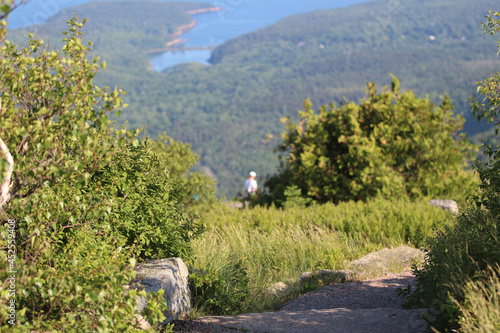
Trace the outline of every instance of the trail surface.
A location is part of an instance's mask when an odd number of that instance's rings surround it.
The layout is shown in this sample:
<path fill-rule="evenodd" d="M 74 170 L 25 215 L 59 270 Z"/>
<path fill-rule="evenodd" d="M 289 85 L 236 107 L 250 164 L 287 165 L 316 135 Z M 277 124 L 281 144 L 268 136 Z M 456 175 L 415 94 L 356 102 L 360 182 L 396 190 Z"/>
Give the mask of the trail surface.
<path fill-rule="evenodd" d="M 397 289 L 406 287 L 414 282 L 414 277 L 409 270 L 396 274 L 389 274 L 379 278 L 361 281 L 333 284 L 303 295 L 285 304 L 276 312 L 245 314 L 234 316 L 219 316 L 203 317 L 193 321 L 180 321 L 175 323 L 174 330 L 180 332 L 216 332 L 225 333 L 242 331 L 246 332 L 328 333 L 344 332 L 363 333 L 425 333 L 430 332 L 425 321 L 421 317 L 424 309 L 405 310 L 401 308 L 402 300 L 397 297 Z"/>

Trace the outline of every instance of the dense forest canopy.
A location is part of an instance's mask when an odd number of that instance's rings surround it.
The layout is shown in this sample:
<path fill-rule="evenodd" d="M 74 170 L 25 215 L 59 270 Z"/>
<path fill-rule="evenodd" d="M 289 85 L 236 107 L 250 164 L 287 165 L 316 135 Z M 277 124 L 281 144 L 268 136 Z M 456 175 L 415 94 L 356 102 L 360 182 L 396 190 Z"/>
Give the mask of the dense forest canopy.
<path fill-rule="evenodd" d="M 467 133 L 475 134 L 486 129 L 471 118 L 467 100 L 477 80 L 484 78 L 499 66 L 494 45 L 482 36 L 480 24 L 488 9 L 496 5 L 494 0 L 469 1 L 431 0 L 413 1 L 406 0 L 370 2 L 342 9 L 320 11 L 289 17 L 274 25 L 226 42 L 213 52 L 210 66 L 192 63 L 179 65 L 159 73 L 148 71 L 148 60 L 144 50 L 164 44 L 177 26 L 191 22 L 185 11 L 202 4 L 184 3 L 129 2 L 89 4 L 61 13 L 37 29 L 55 43 L 61 39 L 58 32 L 64 29 L 62 24 L 72 10 L 89 19 L 88 37 L 96 42 L 95 49 L 111 67 L 98 79 L 100 83 L 110 85 L 119 84 L 129 94 L 123 98 L 131 105 L 123 114 L 122 120 L 127 120 L 132 127 L 147 125 L 148 133 L 154 137 L 165 131 L 175 139 L 192 144 L 193 150 L 201 156 L 199 169 L 215 176 L 219 183 L 219 194 L 231 197 L 241 190 L 243 180 L 250 169 L 256 170 L 260 176 L 274 173 L 278 163 L 273 151 L 284 128 L 278 119 L 288 115 L 295 117 L 303 99 L 308 98 L 316 105 L 342 101 L 344 97 L 354 102 L 365 96 L 366 81 L 382 86 L 390 82 L 389 72 L 395 75 L 403 82 L 402 90 L 411 89 L 419 96 L 429 95 L 431 101 L 439 102 L 441 95 L 448 94 L 457 111 L 467 118 L 464 128 Z"/>

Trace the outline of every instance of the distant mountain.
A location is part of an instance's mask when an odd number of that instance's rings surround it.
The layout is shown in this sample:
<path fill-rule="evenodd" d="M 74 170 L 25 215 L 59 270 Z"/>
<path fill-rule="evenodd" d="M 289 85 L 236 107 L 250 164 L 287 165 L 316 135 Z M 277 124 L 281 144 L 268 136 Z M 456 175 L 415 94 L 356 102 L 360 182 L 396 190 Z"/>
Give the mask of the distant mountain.
<path fill-rule="evenodd" d="M 495 43 L 481 34 L 481 22 L 489 9 L 498 9 L 497 0 L 392 0 L 361 4 L 344 9 L 326 10 L 288 17 L 271 26 L 226 42 L 213 52 L 210 66 L 198 64 L 183 64 L 159 73 L 147 71 L 148 65 L 144 50 L 166 43 L 177 27 L 191 21 L 182 5 L 209 6 L 186 3 L 131 2 L 126 6 L 113 6 L 119 3 L 87 4 L 77 9 L 81 16 L 89 17 L 88 38 L 96 42 L 96 53 L 102 54 L 112 68 L 99 78 L 104 84 L 120 86 L 129 92 L 128 101 L 130 105 L 121 118 L 133 126 L 148 125 L 148 131 L 153 137 L 164 131 L 175 138 L 193 144 L 193 150 L 202 155 L 201 168 L 214 174 L 219 181 L 221 194 L 232 197 L 239 191 L 248 171 L 255 170 L 260 176 L 274 172 L 278 162 L 272 148 L 278 143 L 282 129 L 280 118 L 288 114 L 296 115 L 303 99 L 310 97 L 317 107 L 328 102 L 342 103 L 343 98 L 357 100 L 363 97 L 367 80 L 384 86 L 391 81 L 390 72 L 401 80 L 402 88 L 411 89 L 420 96 L 428 95 L 436 103 L 445 92 L 451 97 L 459 112 L 468 118 L 465 128 L 468 133 L 477 134 L 487 128 L 470 119 L 467 99 L 475 90 L 475 83 L 499 69 L 499 59 L 496 55 Z M 70 9 L 41 27 L 53 41 L 56 31 L 65 30 L 63 22 L 75 9 Z"/>

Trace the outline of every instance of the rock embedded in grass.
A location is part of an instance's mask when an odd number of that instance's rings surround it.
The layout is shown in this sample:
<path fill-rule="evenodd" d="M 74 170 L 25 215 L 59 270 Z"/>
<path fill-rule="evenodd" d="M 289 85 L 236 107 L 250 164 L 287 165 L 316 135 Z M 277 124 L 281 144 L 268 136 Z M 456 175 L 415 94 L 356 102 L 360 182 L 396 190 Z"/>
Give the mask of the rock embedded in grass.
<path fill-rule="evenodd" d="M 453 200 L 443 200 L 433 199 L 435 200 L 430 200 L 429 204 L 432 206 L 439 207 L 452 213 L 456 215 L 458 215 L 459 212 L 457 203 Z"/>
<path fill-rule="evenodd" d="M 163 323 L 167 323 L 175 319 L 182 319 L 186 317 L 191 310 L 191 298 L 188 280 L 189 275 L 187 267 L 180 258 L 165 259 L 148 261 L 137 265 L 136 270 L 136 279 L 133 283 L 133 288 L 144 290 L 147 292 L 156 292 L 161 289 L 165 290 L 164 297 L 167 302 L 169 311 L 163 314 L 168 318 Z M 139 314 L 146 308 L 148 301 L 145 297 L 136 297 L 137 303 L 136 310 Z"/>
<path fill-rule="evenodd" d="M 407 246 L 400 246 L 392 249 L 383 249 L 369 254 L 361 258 L 351 262 L 348 266 L 348 268 L 358 273 L 359 277 L 372 277 L 386 274 L 390 272 L 398 272 L 409 266 L 414 262 L 423 261 L 424 257 L 424 251 Z"/>
<path fill-rule="evenodd" d="M 305 272 L 300 275 L 300 280 L 303 282 L 313 279 L 319 279 L 338 280 L 342 282 L 350 279 L 358 273 L 351 270 L 318 270 L 313 272 Z"/>
<path fill-rule="evenodd" d="M 278 297 L 285 296 L 291 289 L 291 287 L 286 284 L 282 282 L 278 282 L 265 289 L 264 293 L 263 293 L 265 297 L 269 297 L 271 296 Z"/>

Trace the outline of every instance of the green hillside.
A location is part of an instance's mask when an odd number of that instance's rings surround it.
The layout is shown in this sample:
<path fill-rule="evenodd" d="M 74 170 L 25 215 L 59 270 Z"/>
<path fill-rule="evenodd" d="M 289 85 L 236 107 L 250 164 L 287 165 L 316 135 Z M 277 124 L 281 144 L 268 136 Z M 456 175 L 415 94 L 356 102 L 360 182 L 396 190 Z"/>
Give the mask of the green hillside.
<path fill-rule="evenodd" d="M 467 99 L 475 90 L 475 83 L 499 68 L 494 43 L 481 35 L 480 24 L 488 9 L 495 8 L 496 0 L 402 0 L 373 2 L 342 9 L 321 11 L 289 17 L 274 25 L 226 42 L 214 51 L 210 66 L 198 64 L 183 64 L 159 73 L 150 72 L 144 50 L 156 48 L 168 41 L 173 31 L 180 25 L 189 23 L 191 19 L 185 12 L 190 9 L 206 5 L 182 3 L 129 2 L 90 4 L 68 10 L 41 27 L 51 41 L 60 39 L 56 33 L 65 29 L 63 24 L 70 13 L 76 11 L 83 17 L 90 18 L 86 29 L 89 39 L 95 42 L 95 52 L 103 56 L 111 69 L 101 76 L 101 84 L 120 86 L 127 91 L 129 107 L 120 118 L 133 126 L 147 125 L 149 134 L 155 136 L 164 131 L 176 139 L 194 144 L 192 149 L 202 156 L 200 168 L 218 177 L 220 194 L 231 197 L 240 191 L 247 172 L 252 169 L 263 175 L 274 172 L 278 161 L 273 149 L 279 142 L 283 127 L 279 120 L 288 114 L 296 115 L 303 99 L 309 97 L 315 105 L 342 101 L 345 96 L 349 101 L 363 98 L 367 80 L 382 85 L 390 84 L 389 72 L 400 78 L 403 89 L 411 89 L 420 96 L 428 95 L 436 103 L 445 92 L 450 96 L 458 111 L 469 118 Z M 464 127 L 468 133 L 475 134 L 487 128 L 479 126 L 475 120 L 469 120 Z"/>
<path fill-rule="evenodd" d="M 36 32 L 40 38 L 49 40 L 51 45 L 55 48 L 61 47 L 63 37 L 61 33 L 67 29 L 66 21 L 74 13 L 87 20 L 84 30 L 88 40 L 93 42 L 93 54 L 99 56 L 107 62 L 108 68 L 101 75 L 100 81 L 108 85 L 131 89 L 145 73 L 149 66 L 148 50 L 164 48 L 166 43 L 172 40 L 174 34 L 180 26 L 191 23 L 192 18 L 187 12 L 191 10 L 210 7 L 209 4 L 181 2 L 160 2 L 147 0 L 143 1 L 93 2 L 78 6 L 65 9 L 61 11 L 47 22 L 37 27 Z M 34 28 L 27 28 L 9 31 L 9 38 L 20 43 L 27 40 L 26 30 L 30 31 Z"/>

